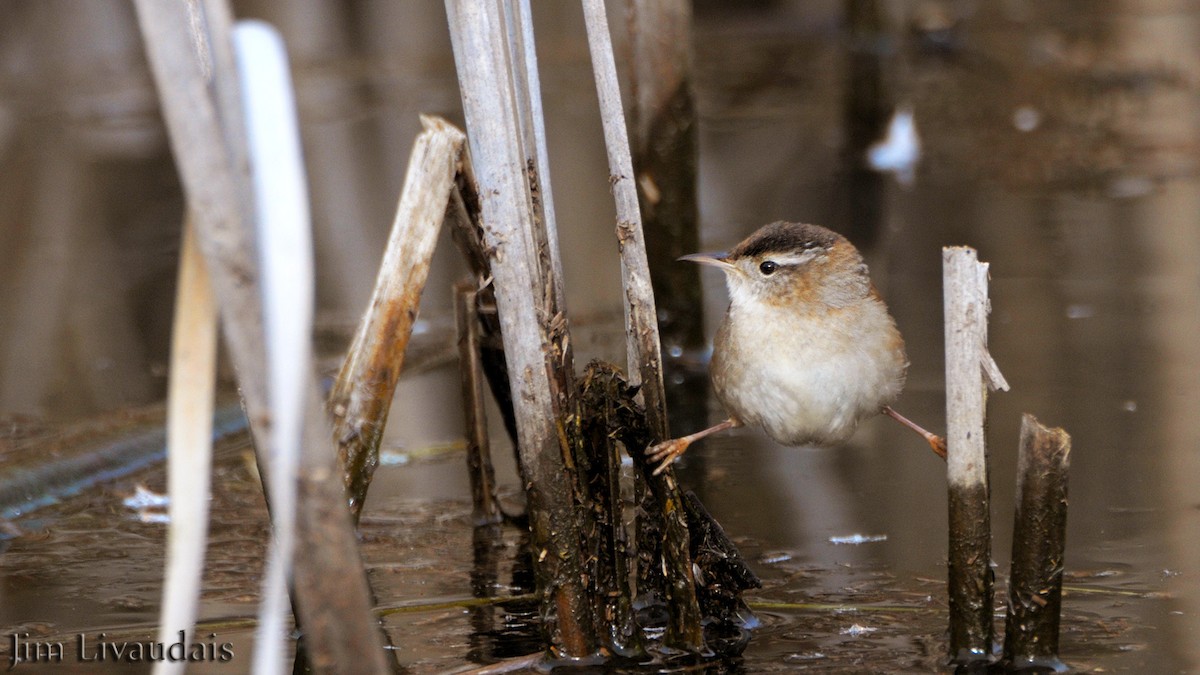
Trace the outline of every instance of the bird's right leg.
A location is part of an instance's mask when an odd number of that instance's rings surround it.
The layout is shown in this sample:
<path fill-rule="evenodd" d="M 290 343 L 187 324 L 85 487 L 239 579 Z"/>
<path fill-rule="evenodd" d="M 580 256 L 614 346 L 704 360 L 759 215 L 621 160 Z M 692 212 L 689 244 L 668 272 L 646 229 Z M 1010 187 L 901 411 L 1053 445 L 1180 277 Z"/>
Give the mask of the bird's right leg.
<path fill-rule="evenodd" d="M 890 417 L 911 430 L 921 435 L 929 444 L 934 453 L 943 459 L 947 459 L 947 448 L 945 439 L 930 432 L 905 417 L 890 407 L 886 406 L 882 409 L 882 413 Z"/>
<path fill-rule="evenodd" d="M 658 475 L 687 450 L 692 443 L 715 433 L 742 426 L 741 422 L 735 418 L 731 418 L 711 427 L 689 435 L 674 439 L 670 439 L 648 447 L 645 451 L 648 461 L 658 464 L 652 475 Z"/>

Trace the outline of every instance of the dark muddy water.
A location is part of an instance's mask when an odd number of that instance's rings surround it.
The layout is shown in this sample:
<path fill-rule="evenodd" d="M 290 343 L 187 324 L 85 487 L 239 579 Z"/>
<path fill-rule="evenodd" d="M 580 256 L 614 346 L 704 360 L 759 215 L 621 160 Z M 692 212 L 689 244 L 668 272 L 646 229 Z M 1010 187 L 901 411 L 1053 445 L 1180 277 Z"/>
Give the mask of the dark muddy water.
<path fill-rule="evenodd" d="M 786 219 L 823 223 L 858 241 L 907 341 L 911 368 L 899 409 L 933 428 L 943 426 L 940 246 L 969 243 L 992 265 L 991 350 L 1013 390 L 991 396 L 989 434 L 998 615 L 1007 577 L 1019 416 L 1026 411 L 1073 434 L 1062 659 L 1082 672 L 1193 672 L 1200 663 L 1200 331 L 1200 16 L 1194 3 L 1170 1 L 1006 2 L 896 2 L 877 5 L 884 31 L 846 30 L 840 2 L 697 2 L 696 85 L 700 113 L 702 238 L 706 248 L 723 249 L 766 221 Z M 0 206 L 0 412 L 34 415 L 44 431 L 125 403 L 148 403 L 161 393 L 179 198 L 143 77 L 128 10 L 96 3 L 70 23 L 78 32 L 98 21 L 109 41 L 63 40 L 55 71 L 37 46 L 8 30 L 0 163 L 6 178 Z M 880 418 L 868 421 L 846 447 L 788 449 L 749 429 L 704 442 L 688 453 L 679 473 L 736 541 L 765 585 L 749 597 L 762 622 L 743 657 L 720 672 L 931 672 L 944 668 L 946 511 L 944 467 L 915 436 Z M 363 3 L 351 11 L 314 1 L 283 11 L 268 3 L 239 3 L 239 10 L 279 21 L 294 51 L 315 204 L 322 334 L 335 349 L 366 295 L 390 215 L 419 110 L 459 115 L 441 3 Z M 528 600 L 479 604 L 475 596 L 521 596 L 529 590 L 516 531 L 485 541 L 472 531 L 455 367 L 448 365 L 406 375 L 390 420 L 389 452 L 363 516 L 364 555 L 401 662 L 418 672 L 438 672 L 520 655 L 536 648 Z M 138 482 L 163 487 L 154 471 L 100 488 L 16 522 L 24 533 L 0 544 L 0 633 L 74 642 L 78 634 L 150 637 L 157 609 L 165 526 L 141 522 L 120 502 Z M 540 4 L 537 20 L 567 289 L 579 358 L 618 358 L 619 280 L 613 243 L 603 150 L 577 6 Z M 266 522 L 254 477 L 234 443 L 219 462 L 203 616 L 208 631 L 234 646 L 233 666 L 198 669 L 238 673 L 248 668 Z M 897 105 L 911 105 L 924 150 L 911 189 L 860 169 L 859 153 Z M 439 251 L 419 325 L 435 344 L 448 326 L 449 282 L 461 273 L 452 250 Z M 710 336 L 726 301 L 719 274 L 704 276 Z M 52 21 L 28 4 L 1 23 L 37 28 Z M 133 64 L 123 89 L 100 93 L 101 83 L 123 59 Z M 519 504 L 513 470 L 500 466 L 509 506 Z"/>

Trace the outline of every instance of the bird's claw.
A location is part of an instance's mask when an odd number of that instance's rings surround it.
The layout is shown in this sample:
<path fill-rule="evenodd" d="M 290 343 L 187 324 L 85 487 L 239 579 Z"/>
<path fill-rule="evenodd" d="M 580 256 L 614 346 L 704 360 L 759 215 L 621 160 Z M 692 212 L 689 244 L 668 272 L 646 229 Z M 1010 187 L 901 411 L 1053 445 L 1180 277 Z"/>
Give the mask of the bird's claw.
<path fill-rule="evenodd" d="M 645 451 L 647 461 L 652 464 L 658 464 L 652 472 L 653 477 L 659 475 L 687 450 L 690 443 L 683 439 L 673 439 L 647 447 Z"/>
<path fill-rule="evenodd" d="M 934 453 L 944 460 L 947 459 L 947 445 L 944 437 L 931 434 L 926 439 Z"/>

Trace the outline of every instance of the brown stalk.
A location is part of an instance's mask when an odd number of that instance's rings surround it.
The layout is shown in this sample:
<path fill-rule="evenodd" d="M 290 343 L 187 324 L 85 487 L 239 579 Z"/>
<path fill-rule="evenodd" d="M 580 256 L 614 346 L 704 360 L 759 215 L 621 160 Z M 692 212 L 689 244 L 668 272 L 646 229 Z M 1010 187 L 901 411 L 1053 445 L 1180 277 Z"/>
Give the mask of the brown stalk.
<path fill-rule="evenodd" d="M 458 336 L 459 366 L 463 396 L 467 441 L 468 466 L 474 507 L 473 519 L 476 526 L 499 523 L 504 518 L 496 496 L 496 486 L 490 451 L 483 386 L 483 370 L 480 358 L 480 329 L 476 311 L 476 292 L 473 282 L 455 286 L 455 305 Z"/>
<path fill-rule="evenodd" d="M 1065 671 L 1066 667 L 1058 658 L 1067 511 L 1067 475 L 1070 462 L 1071 438 L 1064 430 L 1046 428 L 1027 413 L 1022 419 L 1018 464 L 1018 478 L 1008 607 L 1004 647 L 1004 659 L 1014 669 Z"/>
<path fill-rule="evenodd" d="M 352 515 L 357 523 L 378 460 L 380 443 L 401 370 L 436 243 L 465 146 L 465 135 L 440 117 L 422 116 L 423 130 L 414 143 L 401 196 L 369 308 L 363 316 L 326 404 L 333 417 L 334 433 Z"/>

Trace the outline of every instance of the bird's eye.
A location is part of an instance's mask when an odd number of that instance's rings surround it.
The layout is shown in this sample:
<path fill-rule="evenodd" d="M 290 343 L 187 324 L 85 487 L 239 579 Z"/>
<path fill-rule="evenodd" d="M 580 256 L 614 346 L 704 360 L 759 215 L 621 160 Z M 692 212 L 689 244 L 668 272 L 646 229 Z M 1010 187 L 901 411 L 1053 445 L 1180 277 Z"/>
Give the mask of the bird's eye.
<path fill-rule="evenodd" d="M 768 260 L 761 263 L 759 267 L 760 271 L 763 275 L 768 276 L 774 273 L 778 268 L 778 264 L 773 261 Z"/>

